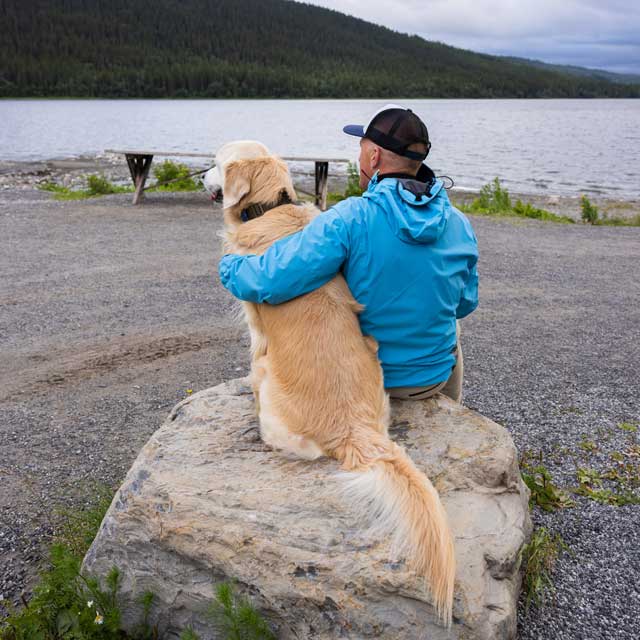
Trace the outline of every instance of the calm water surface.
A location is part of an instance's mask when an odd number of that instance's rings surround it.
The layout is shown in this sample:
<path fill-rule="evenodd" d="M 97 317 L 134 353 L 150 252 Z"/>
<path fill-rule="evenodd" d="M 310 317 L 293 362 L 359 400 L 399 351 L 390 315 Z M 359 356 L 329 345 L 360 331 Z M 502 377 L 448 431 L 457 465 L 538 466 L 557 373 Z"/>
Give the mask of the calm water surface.
<path fill-rule="evenodd" d="M 512 192 L 562 194 L 593 193 L 615 198 L 640 197 L 640 100 L 410 100 L 401 102 L 418 113 L 428 125 L 433 147 L 428 161 L 437 173 L 452 176 L 458 187 L 475 189 L 498 175 Z M 375 100 L 1 100 L 0 105 L 0 160 L 28 161 L 98 154 L 109 148 L 130 148 L 212 152 L 222 144 L 235 139 L 258 139 L 281 155 L 358 158 L 358 140 L 341 133 L 344 123 L 362 123 L 385 101 Z"/>

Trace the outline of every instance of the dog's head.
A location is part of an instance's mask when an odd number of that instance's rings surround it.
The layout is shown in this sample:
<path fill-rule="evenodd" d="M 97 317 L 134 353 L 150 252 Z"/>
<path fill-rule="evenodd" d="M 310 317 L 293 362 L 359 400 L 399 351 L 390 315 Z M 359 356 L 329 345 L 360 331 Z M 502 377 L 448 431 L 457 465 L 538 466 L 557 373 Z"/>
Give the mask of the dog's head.
<path fill-rule="evenodd" d="M 229 224 L 240 225 L 242 212 L 253 205 L 275 205 L 286 194 L 290 201 L 296 201 L 296 195 L 286 163 L 270 153 L 263 144 L 253 141 L 238 141 L 225 144 L 216 154 L 216 165 L 209 173 L 209 189 L 212 194 L 222 192 L 225 221 Z"/>

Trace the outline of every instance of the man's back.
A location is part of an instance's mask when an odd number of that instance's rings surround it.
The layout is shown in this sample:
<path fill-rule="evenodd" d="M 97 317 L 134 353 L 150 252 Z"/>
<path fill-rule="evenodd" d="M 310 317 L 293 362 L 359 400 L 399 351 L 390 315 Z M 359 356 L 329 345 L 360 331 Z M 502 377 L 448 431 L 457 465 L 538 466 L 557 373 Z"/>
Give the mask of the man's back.
<path fill-rule="evenodd" d="M 401 180 L 386 178 L 379 182 L 372 179 L 364 196 L 339 203 L 333 210 L 344 220 L 350 235 L 349 252 L 342 269 L 353 295 L 365 308 L 359 317 L 363 333 L 373 336 L 379 343 L 379 356 L 384 368 L 386 387 L 423 386 L 446 380 L 455 362 L 455 357 L 452 352 L 456 344 L 456 318 L 464 317 L 477 306 L 477 244 L 471 226 L 465 216 L 452 207 L 441 182 L 436 181 L 428 195 L 417 196 L 406 188 Z"/>

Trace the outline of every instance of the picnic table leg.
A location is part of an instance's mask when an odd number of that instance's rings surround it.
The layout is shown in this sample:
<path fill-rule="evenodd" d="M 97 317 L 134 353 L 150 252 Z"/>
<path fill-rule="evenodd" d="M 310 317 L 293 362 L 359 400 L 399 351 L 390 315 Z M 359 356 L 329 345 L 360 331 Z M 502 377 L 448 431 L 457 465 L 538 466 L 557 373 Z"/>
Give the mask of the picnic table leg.
<path fill-rule="evenodd" d="M 144 186 L 149 173 L 153 155 L 125 154 L 131 175 L 135 188 L 135 192 L 132 201 L 134 205 L 138 204 L 143 198 L 144 194 Z"/>
<path fill-rule="evenodd" d="M 315 203 L 322 211 L 326 210 L 327 206 L 328 171 L 328 162 L 324 161 L 315 161 Z"/>

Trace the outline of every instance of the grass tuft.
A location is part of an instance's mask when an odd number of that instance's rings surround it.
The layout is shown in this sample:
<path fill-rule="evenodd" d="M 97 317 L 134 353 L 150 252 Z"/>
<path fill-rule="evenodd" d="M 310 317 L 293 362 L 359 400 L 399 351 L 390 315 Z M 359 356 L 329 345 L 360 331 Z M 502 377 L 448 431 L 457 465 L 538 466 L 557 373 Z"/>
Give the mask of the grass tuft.
<path fill-rule="evenodd" d="M 54 194 L 55 199 L 62 200 L 80 200 L 105 195 L 119 193 L 131 193 L 134 187 L 129 187 L 117 186 L 110 182 L 102 175 L 90 175 L 86 177 L 87 185 L 86 189 L 71 189 L 55 183 L 49 182 L 39 185 L 40 190 L 46 191 Z"/>
<path fill-rule="evenodd" d="M 549 595 L 554 592 L 552 577 L 553 570 L 561 552 L 568 548 L 559 534 L 552 535 L 546 528 L 542 527 L 535 530 L 529 543 L 523 547 L 522 554 L 523 580 L 523 590 L 526 610 L 533 603 L 537 606 L 541 606 Z"/>
<path fill-rule="evenodd" d="M 628 218 L 612 217 L 608 217 L 606 213 L 603 213 L 601 218 L 597 208 L 588 198 L 585 194 L 581 196 L 581 217 L 584 222 L 592 225 L 609 226 L 640 226 L 640 213 Z"/>
<path fill-rule="evenodd" d="M 537 208 L 528 203 L 524 203 L 518 199 L 513 205 L 507 189 L 503 188 L 498 177 L 495 177 L 492 183 L 483 186 L 478 197 L 469 205 L 459 205 L 458 208 L 467 213 L 486 215 L 497 215 L 522 217 L 571 224 L 574 220 L 565 216 L 560 216 L 543 209 Z"/>
<path fill-rule="evenodd" d="M 215 595 L 215 600 L 209 608 L 209 614 L 216 628 L 226 640 L 277 640 L 266 622 L 246 598 L 238 595 L 233 585 L 229 583 L 222 583 L 216 586 Z"/>

